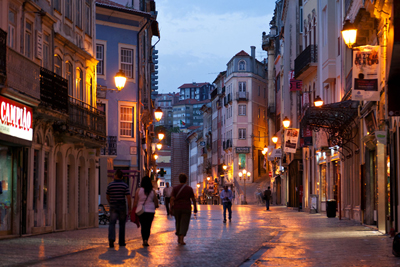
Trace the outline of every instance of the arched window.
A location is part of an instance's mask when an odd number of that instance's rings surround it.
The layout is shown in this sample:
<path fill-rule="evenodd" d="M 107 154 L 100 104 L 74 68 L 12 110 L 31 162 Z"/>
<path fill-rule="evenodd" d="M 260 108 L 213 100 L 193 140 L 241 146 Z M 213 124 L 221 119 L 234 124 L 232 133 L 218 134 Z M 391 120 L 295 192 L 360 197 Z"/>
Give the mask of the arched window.
<path fill-rule="evenodd" d="M 76 88 L 77 96 L 76 96 L 79 100 L 83 101 L 83 97 L 84 93 L 83 88 L 83 73 L 81 69 L 79 68 L 77 68 L 76 73 Z"/>
<path fill-rule="evenodd" d="M 73 68 L 71 63 L 69 62 L 67 62 L 66 65 L 66 78 L 68 81 L 68 92 L 69 96 L 73 96 Z"/>
<path fill-rule="evenodd" d="M 244 60 L 241 60 L 239 63 L 239 71 L 245 71 L 246 69 L 246 64 Z"/>
<path fill-rule="evenodd" d="M 55 56 L 54 63 L 54 72 L 60 76 L 62 76 L 62 61 L 60 56 L 56 54 Z"/>

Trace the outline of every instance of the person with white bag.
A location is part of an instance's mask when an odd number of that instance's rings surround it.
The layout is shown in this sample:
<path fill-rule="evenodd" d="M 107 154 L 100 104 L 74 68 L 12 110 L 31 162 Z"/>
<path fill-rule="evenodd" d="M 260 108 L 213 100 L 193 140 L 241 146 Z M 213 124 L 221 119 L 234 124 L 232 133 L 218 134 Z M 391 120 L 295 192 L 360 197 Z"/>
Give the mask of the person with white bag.
<path fill-rule="evenodd" d="M 150 236 L 151 228 L 155 213 L 155 209 L 159 207 L 157 195 L 153 189 L 153 185 L 149 176 L 144 176 L 141 181 L 141 186 L 136 190 L 134 203 L 133 205 L 134 209 L 136 208 L 135 212 L 139 217 L 141 228 L 141 233 L 143 242 L 143 246 L 149 246 L 148 241 Z"/>

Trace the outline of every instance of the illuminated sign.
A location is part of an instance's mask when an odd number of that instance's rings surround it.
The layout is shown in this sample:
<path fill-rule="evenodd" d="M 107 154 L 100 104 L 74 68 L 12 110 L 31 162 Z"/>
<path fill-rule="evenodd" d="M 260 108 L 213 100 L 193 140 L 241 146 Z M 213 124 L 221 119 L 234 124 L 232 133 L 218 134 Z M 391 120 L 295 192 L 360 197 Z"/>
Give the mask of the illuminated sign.
<path fill-rule="evenodd" d="M 33 121 L 32 108 L 4 97 L 0 96 L 0 133 L 20 138 L 25 140 L 32 141 L 33 131 L 32 125 Z"/>

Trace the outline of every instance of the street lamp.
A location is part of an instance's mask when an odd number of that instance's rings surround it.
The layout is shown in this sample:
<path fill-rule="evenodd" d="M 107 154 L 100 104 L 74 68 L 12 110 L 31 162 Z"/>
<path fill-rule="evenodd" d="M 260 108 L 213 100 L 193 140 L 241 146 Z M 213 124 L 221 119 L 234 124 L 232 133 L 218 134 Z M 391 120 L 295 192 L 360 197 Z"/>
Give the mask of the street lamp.
<path fill-rule="evenodd" d="M 238 174 L 240 178 L 240 180 L 241 180 L 243 176 L 244 188 L 244 199 L 243 204 L 247 204 L 246 197 L 246 183 L 247 177 L 250 177 L 251 173 L 246 171 L 245 169 L 238 173 Z"/>
<path fill-rule="evenodd" d="M 356 42 L 357 34 L 357 29 L 354 24 L 350 22 L 351 21 L 347 19 L 345 22 L 345 23 L 341 32 L 342 34 L 343 39 L 346 45 L 350 48 L 352 48 L 353 44 L 357 43 Z"/>
<path fill-rule="evenodd" d="M 265 145 L 262 151 L 262 154 L 265 156 L 268 151 L 268 147 Z"/>
<path fill-rule="evenodd" d="M 317 107 L 321 107 L 322 106 L 324 102 L 323 101 L 320 97 L 321 96 L 317 96 L 314 101 L 314 105 Z"/>
<path fill-rule="evenodd" d="M 155 114 L 155 118 L 157 121 L 158 122 L 160 121 L 163 115 L 163 112 L 159 106 L 155 111 L 154 114 Z"/>
<path fill-rule="evenodd" d="M 115 77 L 114 76 L 115 82 L 115 84 L 119 92 L 123 87 L 124 87 L 127 79 L 123 71 L 120 69 L 117 73 Z"/>
<path fill-rule="evenodd" d="M 225 172 L 227 169 L 227 165 L 225 164 L 224 163 L 222 167 Z"/>
<path fill-rule="evenodd" d="M 284 127 L 285 128 L 289 128 L 290 124 L 290 121 L 287 117 L 286 115 L 282 122 Z"/>
<path fill-rule="evenodd" d="M 278 139 L 278 138 L 275 134 L 272 138 L 272 141 L 275 145 L 277 143 Z"/>
<path fill-rule="evenodd" d="M 156 145 L 157 149 L 160 150 L 161 150 L 162 146 L 161 142 L 158 142 Z"/>
<path fill-rule="evenodd" d="M 158 135 L 158 139 L 161 141 L 164 137 L 165 136 L 164 133 L 159 132 Z"/>
<path fill-rule="evenodd" d="M 197 188 L 200 188 L 200 183 L 197 183 Z"/>
<path fill-rule="evenodd" d="M 159 156 L 157 155 L 159 154 L 154 154 L 153 156 L 155 160 L 157 160 Z"/>
<path fill-rule="evenodd" d="M 207 178 L 207 181 L 210 181 L 211 177 L 209 176 L 207 176 L 206 180 Z"/>

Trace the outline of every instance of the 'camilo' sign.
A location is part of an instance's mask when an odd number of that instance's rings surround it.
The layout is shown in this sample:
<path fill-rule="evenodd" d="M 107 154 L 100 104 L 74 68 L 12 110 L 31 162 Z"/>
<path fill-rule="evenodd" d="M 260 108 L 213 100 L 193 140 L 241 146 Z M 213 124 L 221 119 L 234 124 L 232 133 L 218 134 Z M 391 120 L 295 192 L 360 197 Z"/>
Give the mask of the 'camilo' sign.
<path fill-rule="evenodd" d="M 32 141 L 33 132 L 32 123 L 33 119 L 32 114 L 32 108 L 4 97 L 0 96 L 0 133 L 1 133 L 26 140 Z"/>

